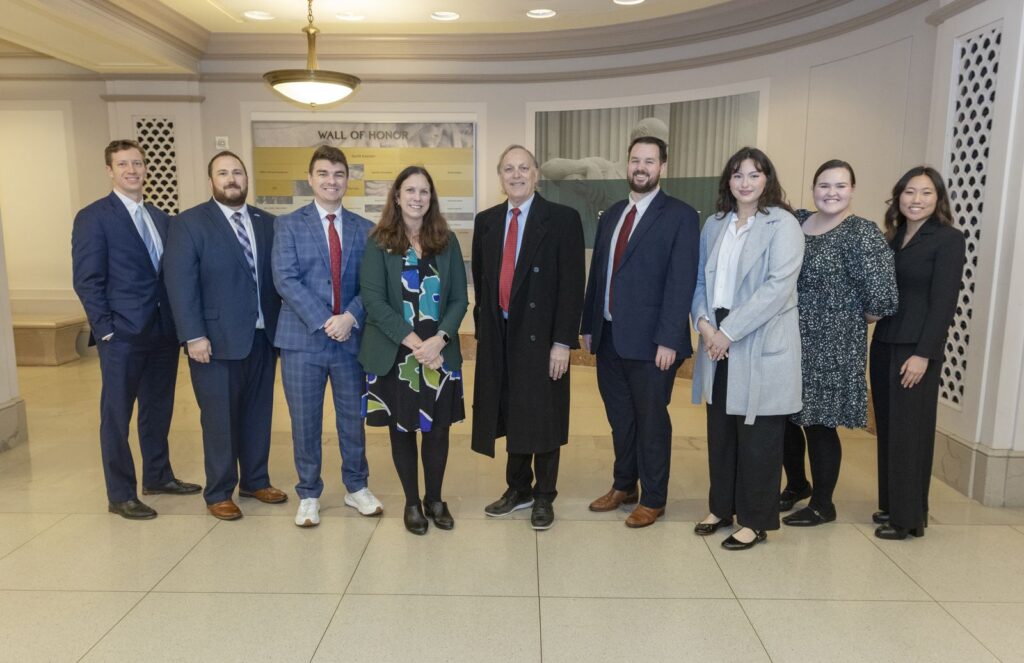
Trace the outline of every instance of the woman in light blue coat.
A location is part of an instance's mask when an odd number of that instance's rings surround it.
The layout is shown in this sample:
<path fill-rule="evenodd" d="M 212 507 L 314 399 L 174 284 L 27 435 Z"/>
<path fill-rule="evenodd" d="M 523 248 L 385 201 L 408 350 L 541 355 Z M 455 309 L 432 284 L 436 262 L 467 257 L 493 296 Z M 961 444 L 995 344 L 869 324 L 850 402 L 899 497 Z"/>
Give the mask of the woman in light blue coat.
<path fill-rule="evenodd" d="M 745 147 L 730 158 L 720 178 L 717 213 L 707 219 L 701 236 L 698 278 L 691 314 L 700 337 L 693 378 L 693 402 L 707 401 L 710 486 L 709 516 L 695 526 L 696 534 L 709 535 L 737 520 L 737 529 L 721 544 L 728 550 L 746 550 L 767 538 L 767 530 L 779 529 L 779 490 L 786 418 L 801 409 L 801 348 L 796 288 L 804 252 L 804 237 L 787 203 L 773 164 L 760 149 Z"/>

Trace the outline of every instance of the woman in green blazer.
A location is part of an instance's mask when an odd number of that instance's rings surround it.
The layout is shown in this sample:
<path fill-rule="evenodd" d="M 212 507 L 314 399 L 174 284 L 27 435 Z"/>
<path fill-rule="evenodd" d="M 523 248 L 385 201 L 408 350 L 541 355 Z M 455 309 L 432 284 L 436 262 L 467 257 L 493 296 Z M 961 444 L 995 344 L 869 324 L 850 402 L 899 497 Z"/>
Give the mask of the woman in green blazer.
<path fill-rule="evenodd" d="M 368 317 L 358 358 L 367 375 L 362 412 L 368 425 L 389 427 L 393 459 L 406 496 L 404 524 L 411 533 L 426 534 L 428 524 L 423 507 L 439 529 L 452 529 L 455 523 L 440 493 L 448 454 L 450 425 L 465 420 L 458 330 L 468 306 L 466 272 L 459 244 L 441 213 L 432 177 L 422 167 L 408 166 L 398 175 L 388 194 L 389 202 L 368 241 L 360 272 L 360 291 Z M 422 503 L 419 496 L 416 433 L 421 432 L 426 493 Z"/>

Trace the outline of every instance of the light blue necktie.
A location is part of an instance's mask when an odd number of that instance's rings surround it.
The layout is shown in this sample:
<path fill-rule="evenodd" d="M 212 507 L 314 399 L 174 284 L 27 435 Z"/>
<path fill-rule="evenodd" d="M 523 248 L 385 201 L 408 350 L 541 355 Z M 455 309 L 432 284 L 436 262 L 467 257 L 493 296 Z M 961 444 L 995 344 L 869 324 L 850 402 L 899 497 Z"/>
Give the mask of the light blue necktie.
<path fill-rule="evenodd" d="M 159 273 L 160 258 L 161 256 L 143 215 L 142 205 L 136 206 L 135 217 L 135 224 L 153 264 L 155 270 Z"/>

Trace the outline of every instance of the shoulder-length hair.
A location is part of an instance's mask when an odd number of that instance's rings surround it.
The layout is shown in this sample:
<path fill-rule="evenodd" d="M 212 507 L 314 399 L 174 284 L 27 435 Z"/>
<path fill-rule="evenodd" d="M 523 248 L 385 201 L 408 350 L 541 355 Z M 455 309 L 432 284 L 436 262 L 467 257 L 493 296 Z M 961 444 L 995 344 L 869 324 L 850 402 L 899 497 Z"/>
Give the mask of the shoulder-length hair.
<path fill-rule="evenodd" d="M 900 210 L 900 197 L 911 179 L 920 176 L 927 176 L 931 181 L 936 193 L 936 208 L 931 218 L 935 219 L 942 225 L 952 226 L 954 221 L 946 185 L 942 176 L 938 171 L 931 167 L 922 165 L 910 169 L 899 179 L 892 189 L 891 198 L 887 201 L 888 205 L 884 219 L 886 237 L 891 240 L 901 225 L 906 223 L 906 219 Z"/>
<path fill-rule="evenodd" d="M 420 244 L 424 255 L 437 255 L 443 252 L 448 246 L 450 230 L 446 220 L 440 211 L 437 193 L 432 178 L 427 170 L 418 166 L 408 166 L 397 176 L 388 193 L 388 202 L 385 206 L 380 219 L 370 236 L 381 248 L 390 253 L 404 255 L 411 246 L 405 228 L 398 200 L 402 186 L 409 177 L 418 174 L 426 177 L 430 190 L 430 201 L 428 209 L 424 216 L 419 236 Z"/>
<path fill-rule="evenodd" d="M 732 175 L 738 171 L 743 161 L 749 159 L 754 163 L 756 169 L 765 176 L 766 180 L 764 189 L 758 201 L 757 208 L 759 212 L 766 213 L 768 207 L 778 207 L 792 213 L 792 209 L 787 200 L 778 178 L 776 168 L 766 154 L 760 150 L 749 146 L 742 148 L 730 157 L 722 172 L 719 182 L 716 209 L 719 215 L 723 216 L 737 210 L 736 200 L 731 191 L 730 182 Z"/>

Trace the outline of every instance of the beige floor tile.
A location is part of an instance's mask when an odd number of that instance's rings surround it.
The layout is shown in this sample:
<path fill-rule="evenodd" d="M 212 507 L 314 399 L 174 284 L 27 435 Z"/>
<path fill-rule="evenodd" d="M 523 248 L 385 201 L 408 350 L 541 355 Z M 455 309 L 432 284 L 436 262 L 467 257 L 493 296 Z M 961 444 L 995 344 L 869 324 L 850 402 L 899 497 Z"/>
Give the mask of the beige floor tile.
<path fill-rule="evenodd" d="M 1024 526 L 1024 509 L 988 507 L 974 501 L 965 502 L 948 502 L 930 503 L 929 517 L 933 523 L 949 525 L 1017 525 Z"/>
<path fill-rule="evenodd" d="M 280 663 L 309 661 L 340 599 L 339 595 L 287 595 L 162 594 L 153 592 L 145 597 L 83 660 L 91 663 L 137 661 L 188 662 L 215 661 L 219 663 L 265 661 Z"/>
<path fill-rule="evenodd" d="M 77 661 L 143 597 L 143 593 L 121 592 L 0 591 L 0 660 L 14 662 L 45 661 Z"/>
<path fill-rule="evenodd" d="M 662 599 L 658 600 L 543 598 L 541 604 L 544 663 L 566 663 L 582 661 L 589 663 L 620 663 L 624 661 L 665 662 L 677 663 L 685 661 L 768 661 L 768 656 L 735 599 Z"/>
<path fill-rule="evenodd" d="M 0 513 L 0 558 L 5 556 L 54 524 L 65 517 L 57 514 L 35 513 Z"/>
<path fill-rule="evenodd" d="M 936 603 L 840 601 L 741 600 L 742 605 L 774 663 L 804 663 L 809 661 L 899 663 L 973 663 L 994 662 L 998 660 Z"/>
<path fill-rule="evenodd" d="M 912 537 L 902 541 L 886 541 L 874 538 L 874 543 L 937 601 L 1024 602 L 1024 557 L 1019 553 L 1024 546 L 1024 534 L 1010 527 L 975 525 L 964 526 L 944 525 L 931 525 L 922 539 Z M 860 527 L 869 536 L 873 530 L 866 526 Z"/>
<path fill-rule="evenodd" d="M 733 598 L 733 594 L 703 540 L 694 535 L 689 524 L 658 522 L 647 528 L 632 530 L 620 522 L 569 522 L 560 523 L 550 530 L 538 535 L 540 594 L 545 597 L 647 597 L 670 598 Z"/>
<path fill-rule="evenodd" d="M 540 636 L 537 598 L 455 596 L 373 596 L 348 594 L 344 598 L 314 657 L 313 661 L 414 661 L 424 663 L 499 661 L 513 663 L 540 662 Z"/>
<path fill-rule="evenodd" d="M 374 534 L 349 587 L 350 592 L 360 594 L 398 594 L 469 595 L 502 596 L 537 596 L 536 534 L 526 523 L 499 519 L 484 521 L 468 519 L 457 521 L 454 531 L 441 531 L 431 526 L 426 536 L 416 536 L 406 531 L 400 518 L 383 518 Z"/>
<path fill-rule="evenodd" d="M 143 591 L 151 589 L 213 526 L 211 519 L 182 516 L 162 516 L 150 521 L 130 521 L 111 515 L 70 515 L 0 561 L 0 589 L 37 589 Z"/>
<path fill-rule="evenodd" d="M 221 522 L 192 550 L 175 567 L 156 587 L 156 591 L 183 592 L 343 593 L 379 520 L 333 518 L 314 528 L 295 527 L 292 514 L 286 517 L 252 516 L 239 521 Z"/>
<path fill-rule="evenodd" d="M 1021 627 L 1024 622 L 1024 603 L 1011 604 L 1003 603 L 965 603 L 947 602 L 942 604 L 945 609 L 1004 663 L 1024 663 L 1024 631 Z"/>
<path fill-rule="evenodd" d="M 928 600 L 928 596 L 904 573 L 852 525 L 832 524 L 813 528 L 791 528 L 769 533 L 767 541 L 747 551 L 727 551 L 719 545 L 732 529 L 707 537 L 709 546 L 736 595 L 742 598 L 845 599 L 898 600 Z"/>

